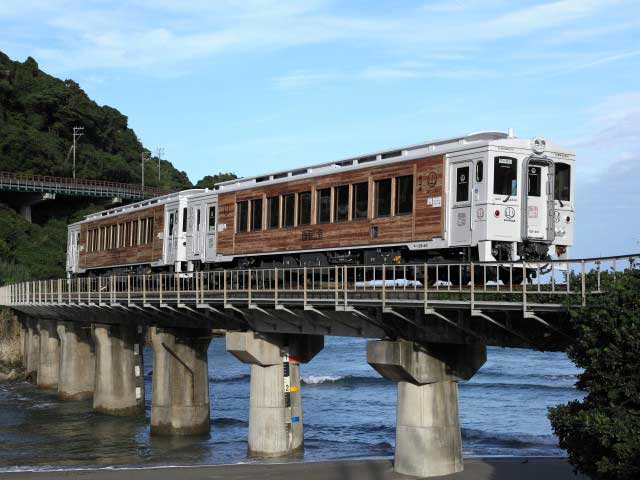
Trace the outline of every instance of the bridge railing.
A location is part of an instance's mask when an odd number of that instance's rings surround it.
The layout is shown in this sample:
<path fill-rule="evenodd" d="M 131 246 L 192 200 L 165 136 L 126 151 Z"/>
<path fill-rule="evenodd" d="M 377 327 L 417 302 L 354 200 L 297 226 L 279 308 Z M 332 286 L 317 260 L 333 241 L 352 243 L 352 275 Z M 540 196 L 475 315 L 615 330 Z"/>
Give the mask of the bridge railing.
<path fill-rule="evenodd" d="M 0 172 L 0 189 L 15 191 L 34 192 L 45 192 L 75 194 L 87 194 L 95 196 L 119 196 L 127 198 L 142 198 L 159 196 L 164 192 L 158 187 L 142 187 L 136 184 L 88 179 L 36 175 L 8 172 Z"/>
<path fill-rule="evenodd" d="M 389 309 L 407 307 L 430 309 L 445 306 L 465 306 L 472 309 L 493 308 L 520 309 L 524 311 L 565 308 L 570 305 L 585 305 L 588 296 L 602 294 L 621 271 L 636 267 L 640 254 L 622 256 L 559 261 L 506 263 L 494 262 L 449 263 L 371 266 L 342 266 L 203 271 L 190 273 L 95 276 L 25 282 L 0 288 L 0 303 L 7 305 L 59 305 L 190 306 L 246 307 L 250 308 L 300 306 L 306 309 L 330 307 L 340 310 L 378 306 Z"/>

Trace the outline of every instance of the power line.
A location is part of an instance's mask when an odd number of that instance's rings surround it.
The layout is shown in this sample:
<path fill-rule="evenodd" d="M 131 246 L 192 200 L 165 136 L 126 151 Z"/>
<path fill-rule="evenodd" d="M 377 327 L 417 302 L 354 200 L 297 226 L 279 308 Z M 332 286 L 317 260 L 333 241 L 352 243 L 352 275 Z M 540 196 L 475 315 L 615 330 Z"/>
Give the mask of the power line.
<path fill-rule="evenodd" d="M 76 126 L 74 127 L 73 128 L 73 143 L 72 147 L 73 151 L 73 177 L 75 180 L 76 176 L 76 157 L 77 141 L 83 134 L 84 127 L 80 127 Z"/>

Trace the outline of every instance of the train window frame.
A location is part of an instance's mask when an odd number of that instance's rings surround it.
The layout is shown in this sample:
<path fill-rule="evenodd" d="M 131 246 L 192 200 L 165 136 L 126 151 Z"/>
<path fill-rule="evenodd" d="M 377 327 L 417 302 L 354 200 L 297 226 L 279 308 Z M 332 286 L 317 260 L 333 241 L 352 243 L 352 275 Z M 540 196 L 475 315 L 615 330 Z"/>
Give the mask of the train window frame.
<path fill-rule="evenodd" d="M 501 156 L 496 156 L 494 159 L 493 186 L 493 194 L 504 197 L 507 196 L 507 198 L 518 196 L 518 161 L 515 157 Z M 509 172 L 509 176 L 503 177 L 502 174 L 507 172 L 507 169 Z M 504 166 L 510 165 L 508 169 Z"/>
<path fill-rule="evenodd" d="M 456 178 L 455 203 L 466 203 L 470 201 L 470 167 L 467 163 L 455 166 Z M 461 176 L 461 171 L 463 172 Z"/>
<path fill-rule="evenodd" d="M 249 200 L 242 201 L 236 202 L 236 233 L 241 233 L 248 232 L 249 224 Z"/>
<path fill-rule="evenodd" d="M 532 197 L 541 197 L 542 191 L 542 167 L 533 165 L 528 167 L 527 178 L 527 196 Z M 537 175 L 537 180 L 533 180 L 536 182 L 532 184 L 532 175 Z"/>
<path fill-rule="evenodd" d="M 140 233 L 140 245 L 145 245 L 149 242 L 147 237 L 148 233 L 147 226 L 147 217 L 140 219 L 140 225 L 139 229 Z"/>
<path fill-rule="evenodd" d="M 349 221 L 350 203 L 350 184 L 335 186 L 334 189 L 333 195 L 334 201 L 334 222 L 339 223 Z M 342 203 L 340 196 L 345 194 L 346 191 L 346 203 L 344 202 L 345 198 L 342 198 Z M 342 216 L 341 213 L 341 208 L 342 210 Z"/>
<path fill-rule="evenodd" d="M 475 167 L 475 182 L 478 183 L 482 183 L 484 179 L 484 161 L 480 160 L 476 162 Z"/>
<path fill-rule="evenodd" d="M 554 166 L 554 200 L 561 202 L 571 202 L 571 171 L 572 167 L 569 163 L 556 162 Z M 566 184 L 562 186 L 560 180 L 565 181 L 566 179 Z"/>
<path fill-rule="evenodd" d="M 174 234 L 175 218 L 175 212 L 170 212 L 169 216 L 168 237 L 172 238 Z M 136 224 L 135 241 L 137 245 L 137 239 L 139 230 L 137 227 L 137 221 Z"/>
<path fill-rule="evenodd" d="M 391 216 L 392 208 L 393 183 L 391 178 L 385 178 L 374 181 L 374 209 L 375 217 L 379 218 L 383 217 L 387 217 Z M 388 198 L 383 198 L 388 202 L 381 214 L 381 186 L 386 184 L 388 181 Z M 385 185 L 385 190 L 387 188 Z"/>
<path fill-rule="evenodd" d="M 332 205 L 331 190 L 330 186 L 329 188 L 322 188 L 316 190 L 316 224 L 327 224 L 331 223 L 331 209 Z M 328 219 L 325 216 L 328 212 Z M 323 205 L 323 200 L 327 201 Z M 328 197 L 326 196 L 328 192 Z M 328 211 L 325 210 L 328 208 Z"/>
<path fill-rule="evenodd" d="M 367 219 L 369 214 L 369 182 L 360 182 L 352 184 L 353 191 L 352 214 L 352 220 L 360 220 Z M 364 192 L 364 200 L 358 197 Z M 364 204 L 364 214 L 362 214 L 362 207 Z"/>
<path fill-rule="evenodd" d="M 413 214 L 414 204 L 414 178 L 413 174 L 400 176 L 395 177 L 395 215 L 409 215 Z M 408 179 L 409 190 L 401 193 L 402 183 Z M 406 203 L 408 199 L 409 205 L 409 210 L 406 209 Z M 401 203 L 401 197 L 405 197 Z M 404 209 L 402 204 L 402 203 L 404 203 Z"/>
<path fill-rule="evenodd" d="M 312 193 L 309 189 L 309 191 L 297 192 L 298 201 L 298 205 L 297 226 L 304 226 L 311 225 L 312 215 Z M 308 204 L 304 204 L 304 199 L 307 199 Z M 306 214 L 305 218 L 302 217 Z"/>
<path fill-rule="evenodd" d="M 148 217 L 147 220 L 147 243 L 152 243 L 153 239 L 154 227 L 154 218 L 152 217 Z"/>
<path fill-rule="evenodd" d="M 188 218 L 188 208 L 186 207 L 185 206 L 182 210 L 182 233 L 186 233 L 187 232 Z"/>
<path fill-rule="evenodd" d="M 266 225 L 267 229 L 275 229 L 280 228 L 280 208 L 281 198 L 278 194 L 277 196 L 267 197 L 267 220 Z M 275 205 L 275 212 L 272 210 Z"/>
<path fill-rule="evenodd" d="M 208 232 L 211 233 L 215 233 L 216 226 L 215 225 L 216 209 L 215 205 L 209 205 L 208 212 L 208 221 L 209 223 L 208 228 Z"/>
<path fill-rule="evenodd" d="M 132 246 L 137 246 L 139 243 L 139 229 L 138 220 L 136 220 L 132 222 Z"/>
<path fill-rule="evenodd" d="M 261 198 L 251 199 L 251 220 L 250 231 L 258 231 L 262 230 L 263 220 L 263 199 Z"/>
<path fill-rule="evenodd" d="M 118 225 L 118 239 L 117 248 L 121 248 L 125 247 L 125 223 L 123 222 Z"/>
<path fill-rule="evenodd" d="M 282 227 L 287 228 L 291 228 L 295 226 L 295 206 L 296 202 L 295 193 L 288 193 L 283 195 L 282 196 Z M 290 206 L 288 206 L 288 201 L 292 202 Z"/>

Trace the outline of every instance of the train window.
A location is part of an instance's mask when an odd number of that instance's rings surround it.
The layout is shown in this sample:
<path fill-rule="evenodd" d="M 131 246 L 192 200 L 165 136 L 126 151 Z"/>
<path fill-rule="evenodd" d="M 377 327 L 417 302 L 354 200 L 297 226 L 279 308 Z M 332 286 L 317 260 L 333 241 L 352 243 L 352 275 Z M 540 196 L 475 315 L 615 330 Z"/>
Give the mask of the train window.
<path fill-rule="evenodd" d="M 186 206 L 184 209 L 183 207 L 182 218 L 182 232 L 186 232 L 187 230 L 188 208 L 187 210 Z"/>
<path fill-rule="evenodd" d="M 195 211 L 197 212 L 196 229 L 198 231 L 200 231 L 201 215 L 201 209 L 199 208 Z"/>
<path fill-rule="evenodd" d="M 311 191 L 298 193 L 298 225 L 309 225 L 311 222 Z"/>
<path fill-rule="evenodd" d="M 216 207 L 214 206 L 210 206 L 209 209 L 209 216 L 208 214 L 209 220 L 209 224 L 208 226 L 209 232 L 215 232 L 215 223 Z"/>
<path fill-rule="evenodd" d="M 295 195 L 293 194 L 288 194 L 283 196 L 283 227 L 290 227 L 294 225 L 294 221 Z"/>
<path fill-rule="evenodd" d="M 262 199 L 255 199 L 251 201 L 251 230 L 253 231 L 262 230 L 262 215 L 263 217 L 262 204 L 263 204 Z"/>
<path fill-rule="evenodd" d="M 411 214 L 413 209 L 413 175 L 406 176 L 396 177 L 396 193 L 395 213 L 396 215 Z"/>
<path fill-rule="evenodd" d="M 456 170 L 457 185 L 456 188 L 456 202 L 467 202 L 469 199 L 469 174 L 470 168 L 467 166 L 463 167 L 458 167 Z"/>
<path fill-rule="evenodd" d="M 125 225 L 126 224 L 122 223 L 118 225 L 118 243 L 116 247 L 121 248 L 125 246 Z"/>
<path fill-rule="evenodd" d="M 267 199 L 267 227 L 270 229 L 274 229 L 279 227 L 280 201 L 280 196 L 272 197 Z"/>
<path fill-rule="evenodd" d="M 329 223 L 331 220 L 331 188 L 326 188 L 324 189 L 319 189 L 317 192 L 317 223 Z"/>
<path fill-rule="evenodd" d="M 154 220 L 153 217 L 149 217 L 147 221 L 147 242 L 150 243 L 153 241 L 154 224 Z"/>
<path fill-rule="evenodd" d="M 138 235 L 139 230 L 138 227 L 138 221 L 133 221 L 132 224 L 132 246 L 135 246 L 139 244 Z M 172 236 L 173 232 L 173 226 L 174 222 L 173 213 L 171 213 L 170 216 L 170 223 L 169 236 Z"/>
<path fill-rule="evenodd" d="M 123 247 L 124 246 L 130 246 L 131 223 L 132 222 L 127 222 L 123 225 L 125 226 Z"/>
<path fill-rule="evenodd" d="M 140 245 L 144 245 L 148 242 L 147 237 L 147 220 L 148 219 L 144 218 L 140 220 L 140 237 L 141 237 L 140 241 Z"/>
<path fill-rule="evenodd" d="M 483 177 L 484 171 L 483 161 L 477 161 L 476 165 L 476 169 L 475 178 L 476 183 L 480 183 L 483 181 Z"/>
<path fill-rule="evenodd" d="M 336 222 L 342 222 L 348 220 L 349 210 L 349 185 L 344 185 L 342 186 L 335 187 L 334 196 L 334 213 Z"/>
<path fill-rule="evenodd" d="M 570 192 L 571 170 L 571 166 L 567 164 L 561 163 L 555 163 L 555 192 L 554 199 L 561 201 L 570 201 Z"/>
<path fill-rule="evenodd" d="M 353 187 L 353 204 L 352 219 L 360 219 L 368 217 L 368 205 L 369 201 L 368 196 L 368 185 L 367 181 L 362 183 L 354 184 Z"/>
<path fill-rule="evenodd" d="M 391 211 L 391 179 L 386 179 L 382 180 L 375 181 L 374 211 L 375 211 L 377 217 L 390 215 Z"/>
<path fill-rule="evenodd" d="M 175 220 L 174 213 L 170 213 L 169 220 L 169 229 L 168 233 L 169 237 L 173 237 L 174 222 Z M 137 231 L 136 231 L 133 237 L 137 239 Z M 137 223 L 134 224 L 134 229 L 137 230 L 137 226 Z"/>
<path fill-rule="evenodd" d="M 528 196 L 537 197 L 541 197 L 541 187 L 542 183 L 541 178 L 541 168 L 534 166 L 529 166 L 528 173 Z"/>
<path fill-rule="evenodd" d="M 494 161 L 494 194 L 501 195 L 513 196 L 517 195 L 517 163 L 516 159 L 508 157 L 496 157 Z"/>
<path fill-rule="evenodd" d="M 248 201 L 237 202 L 237 232 L 246 232 L 248 229 Z"/>

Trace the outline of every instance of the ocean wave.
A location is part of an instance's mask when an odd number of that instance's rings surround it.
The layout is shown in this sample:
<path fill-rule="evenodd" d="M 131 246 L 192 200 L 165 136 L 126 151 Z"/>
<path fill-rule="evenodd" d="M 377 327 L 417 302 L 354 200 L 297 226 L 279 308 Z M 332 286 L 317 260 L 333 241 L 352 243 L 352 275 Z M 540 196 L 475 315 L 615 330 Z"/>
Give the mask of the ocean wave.
<path fill-rule="evenodd" d="M 461 430 L 463 441 L 469 444 L 475 445 L 509 447 L 525 448 L 528 447 L 544 447 L 549 448 L 554 447 L 558 448 L 558 441 L 556 437 L 552 435 L 535 435 L 520 433 L 495 433 L 476 429 L 462 428 Z"/>
<path fill-rule="evenodd" d="M 238 375 L 225 377 L 209 377 L 209 380 L 213 382 L 222 383 L 241 381 L 250 379 L 250 374 L 242 374 Z"/>
<path fill-rule="evenodd" d="M 244 420 L 233 418 L 229 418 L 224 417 L 220 418 L 215 418 L 211 419 L 211 424 L 217 426 L 248 426 L 248 422 Z"/>
<path fill-rule="evenodd" d="M 527 383 L 489 382 L 463 382 L 459 384 L 461 389 L 469 389 L 467 388 L 475 389 L 518 390 L 546 390 L 559 392 L 562 391 L 570 392 L 574 394 L 578 391 L 574 386 L 560 385 L 538 384 Z"/>
<path fill-rule="evenodd" d="M 367 385 L 391 383 L 391 382 L 381 377 L 356 376 L 350 375 L 311 375 L 307 376 L 303 376 L 301 380 L 303 384 L 310 385 L 321 385 L 325 384 L 334 385 Z"/>

